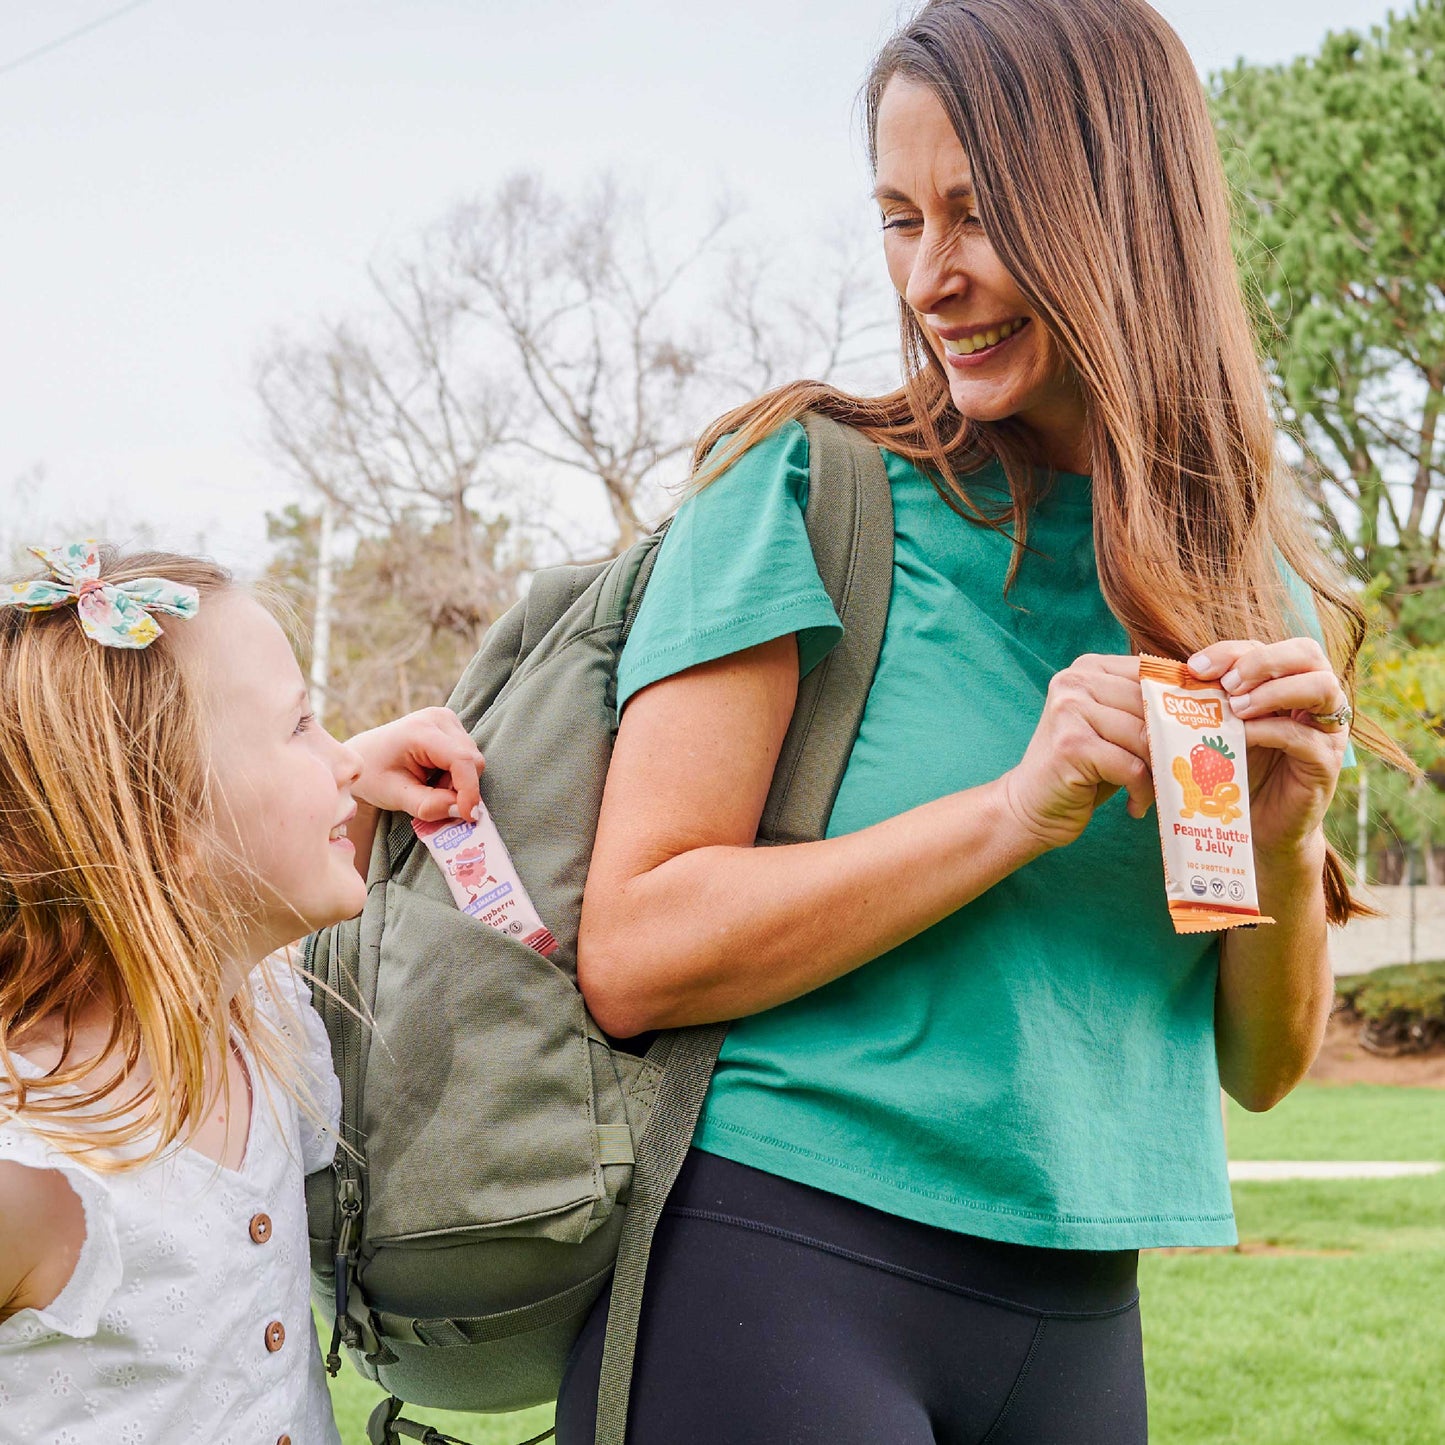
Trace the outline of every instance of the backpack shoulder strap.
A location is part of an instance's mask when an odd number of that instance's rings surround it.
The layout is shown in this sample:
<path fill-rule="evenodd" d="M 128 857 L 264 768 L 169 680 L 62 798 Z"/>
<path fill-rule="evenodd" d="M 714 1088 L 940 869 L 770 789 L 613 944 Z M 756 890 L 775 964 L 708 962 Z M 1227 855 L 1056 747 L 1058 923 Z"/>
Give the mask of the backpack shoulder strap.
<path fill-rule="evenodd" d="M 860 722 L 880 650 L 891 594 L 894 536 L 891 492 L 880 450 L 856 432 L 826 418 L 809 413 L 810 485 L 806 521 L 819 572 L 844 628 L 843 638 L 803 681 L 759 829 L 759 841 L 772 843 L 822 839 Z M 648 1055 L 662 1070 L 657 1096 L 637 1150 L 635 1172 L 612 1286 L 599 1388 L 595 1445 L 624 1445 L 641 1302 L 654 1228 L 688 1150 L 728 1024 L 720 1023 L 664 1032 Z M 644 587 L 655 552 L 639 580 Z"/>
<path fill-rule="evenodd" d="M 636 1160 L 611 1289 L 600 1374 L 594 1445 L 624 1445 L 642 1299 L 655 1226 L 689 1148 L 728 1024 L 720 1023 L 663 1032 L 648 1052 L 648 1059 L 662 1068 L 656 1095 L 642 1138 L 635 1150 Z"/>
<path fill-rule="evenodd" d="M 602 576 L 612 564 L 606 562 L 589 565 L 550 567 L 539 570 L 532 577 L 525 604 L 523 628 L 518 651 L 519 660 L 530 653 L 598 577 Z"/>
<path fill-rule="evenodd" d="M 810 479 L 806 524 L 819 572 L 843 626 L 843 637 L 802 682 L 759 827 L 759 840 L 767 843 L 789 843 L 822 839 L 855 741 L 880 652 L 891 596 L 894 542 L 891 490 L 880 449 L 857 432 L 821 415 L 810 413 L 803 420 L 809 439 Z"/>

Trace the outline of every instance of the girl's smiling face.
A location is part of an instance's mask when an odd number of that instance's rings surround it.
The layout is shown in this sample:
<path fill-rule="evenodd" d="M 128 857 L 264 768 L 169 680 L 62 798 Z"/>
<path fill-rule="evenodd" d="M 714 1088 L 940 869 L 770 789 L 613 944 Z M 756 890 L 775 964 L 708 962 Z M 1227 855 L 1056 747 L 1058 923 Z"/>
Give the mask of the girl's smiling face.
<path fill-rule="evenodd" d="M 895 76 L 884 90 L 877 112 L 875 197 L 881 207 L 889 278 L 913 313 L 945 371 L 953 404 L 964 417 L 988 423 L 1016 417 L 1034 438 L 1036 461 L 1064 470 L 1086 472 L 1084 398 L 1061 351 L 1000 260 L 983 229 L 967 156 L 943 106 L 929 87 Z"/>
<path fill-rule="evenodd" d="M 355 915 L 365 902 L 365 888 L 344 828 L 356 809 L 350 790 L 362 772 L 360 755 L 331 737 L 313 718 L 303 678 L 289 643 L 273 616 L 243 591 L 235 589 L 211 597 L 194 620 L 174 626 L 202 688 L 209 710 L 211 759 L 220 847 L 212 868 L 223 897 L 235 897 L 247 911 L 238 945 L 248 963 L 316 929 Z"/>

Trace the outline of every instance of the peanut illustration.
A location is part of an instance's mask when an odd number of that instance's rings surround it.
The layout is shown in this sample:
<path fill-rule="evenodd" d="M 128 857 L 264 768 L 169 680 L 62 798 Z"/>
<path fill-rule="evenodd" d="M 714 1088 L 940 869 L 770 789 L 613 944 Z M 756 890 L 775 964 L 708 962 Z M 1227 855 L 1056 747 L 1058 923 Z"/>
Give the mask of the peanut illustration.
<path fill-rule="evenodd" d="M 1199 811 L 1210 817 L 1217 817 L 1220 823 L 1225 825 L 1242 816 L 1242 810 L 1238 805 L 1241 794 L 1240 786 L 1232 781 L 1218 785 L 1209 796 L 1203 798 L 1199 805 Z"/>
<path fill-rule="evenodd" d="M 1188 761 L 1182 757 L 1176 757 L 1172 763 L 1172 773 L 1180 785 L 1183 792 L 1184 803 L 1180 816 L 1186 819 L 1193 817 L 1196 812 L 1202 811 L 1204 795 L 1192 772 Z"/>

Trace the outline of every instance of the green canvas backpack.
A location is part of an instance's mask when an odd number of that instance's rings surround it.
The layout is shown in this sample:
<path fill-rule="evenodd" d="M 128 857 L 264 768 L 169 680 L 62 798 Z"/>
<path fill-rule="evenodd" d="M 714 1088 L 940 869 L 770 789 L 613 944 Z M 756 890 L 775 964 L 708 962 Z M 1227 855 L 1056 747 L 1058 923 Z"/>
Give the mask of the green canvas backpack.
<path fill-rule="evenodd" d="M 363 913 L 307 940 L 304 956 L 342 1087 L 342 1147 L 333 1166 L 306 1179 L 312 1270 L 319 1308 L 336 1321 L 327 1365 L 335 1374 L 342 1346 L 360 1372 L 390 1392 L 368 1427 L 371 1440 L 448 1439 L 400 1417 L 402 1403 L 502 1413 L 555 1399 L 569 1348 L 615 1269 L 598 1410 L 597 1445 L 623 1445 L 637 1323 L 652 1231 L 690 1140 L 727 1024 L 665 1031 L 640 1048 L 608 1039 L 591 1019 L 576 985 L 576 945 L 582 897 L 616 727 L 616 666 L 667 525 L 607 564 L 539 571 L 526 598 L 495 623 L 448 701 L 487 757 L 482 796 L 542 917 L 561 945 L 549 960 L 459 911 L 406 815 L 383 815 L 375 836 Z M 844 625 L 844 638 L 803 681 L 758 833 L 763 845 L 822 838 L 857 730 L 881 645 L 892 581 L 892 501 L 880 451 L 852 430 L 809 414 L 810 478 L 806 523 L 821 576 Z"/>

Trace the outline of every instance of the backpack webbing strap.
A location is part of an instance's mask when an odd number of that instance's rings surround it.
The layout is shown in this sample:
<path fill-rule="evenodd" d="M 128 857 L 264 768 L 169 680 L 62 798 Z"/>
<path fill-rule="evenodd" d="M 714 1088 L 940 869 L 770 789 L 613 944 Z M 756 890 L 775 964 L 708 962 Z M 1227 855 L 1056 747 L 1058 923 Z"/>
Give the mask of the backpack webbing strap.
<path fill-rule="evenodd" d="M 672 1031 L 664 1037 L 669 1049 L 654 1105 L 637 1152 L 638 1156 L 613 1279 L 599 1385 L 595 1445 L 624 1445 L 639 1316 L 654 1228 L 689 1148 L 695 1126 L 727 1027 L 726 1023 Z"/>
<path fill-rule="evenodd" d="M 844 627 L 843 637 L 800 683 L 792 721 L 784 741 L 758 831 L 760 842 L 791 843 L 823 839 L 858 731 L 880 651 L 890 603 L 894 544 L 891 488 L 879 448 L 854 430 L 815 413 L 802 418 L 809 437 L 810 479 L 806 523 L 819 573 Z"/>
<path fill-rule="evenodd" d="M 403 1437 L 419 1440 L 425 1445 L 468 1445 L 457 1437 L 445 1434 L 433 1427 L 401 1417 L 400 1413 L 406 1403 L 393 1396 L 380 1401 L 373 1410 L 367 1424 L 367 1440 L 373 1445 L 399 1445 Z M 555 1436 L 555 1425 L 519 1444 L 522 1445 L 539 1445 Z"/>
<path fill-rule="evenodd" d="M 373 1308 L 370 1315 L 382 1339 L 440 1348 L 455 1347 L 511 1338 L 570 1319 L 591 1305 L 605 1286 L 610 1265 L 557 1295 L 504 1312 L 477 1317 L 449 1317 L 422 1319 Z"/>
<path fill-rule="evenodd" d="M 802 419 L 810 441 L 810 481 L 806 523 L 818 570 L 845 630 L 843 638 L 802 683 L 759 829 L 761 842 L 809 841 L 822 838 L 855 739 L 880 650 L 890 600 L 893 559 L 892 498 L 880 450 L 857 433 L 829 419 L 810 414 Z M 624 1445 L 642 1296 L 655 1226 L 687 1152 L 728 1024 L 722 1023 L 665 1033 L 649 1055 L 664 1068 L 655 1102 L 641 1142 L 615 1270 L 600 1374 L 595 1445 Z M 639 581 L 645 587 L 657 549 L 647 557 Z"/>

